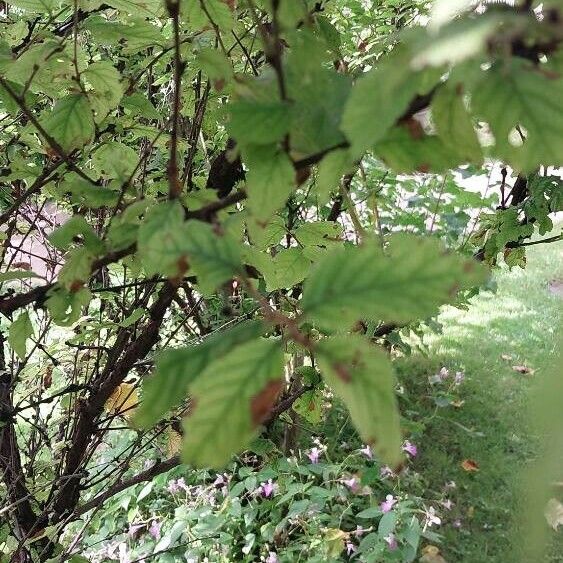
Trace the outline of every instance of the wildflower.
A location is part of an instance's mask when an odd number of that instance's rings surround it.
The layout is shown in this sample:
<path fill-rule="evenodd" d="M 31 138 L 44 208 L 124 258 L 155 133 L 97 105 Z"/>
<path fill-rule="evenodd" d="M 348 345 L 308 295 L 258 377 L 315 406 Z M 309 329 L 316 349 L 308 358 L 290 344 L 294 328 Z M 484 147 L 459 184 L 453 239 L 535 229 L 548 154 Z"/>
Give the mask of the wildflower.
<path fill-rule="evenodd" d="M 465 379 L 465 375 L 464 372 L 456 372 L 454 379 L 454 384 L 457 386 L 461 384 L 464 380 Z"/>
<path fill-rule="evenodd" d="M 276 553 L 274 552 L 269 552 L 268 556 L 265 560 L 265 563 L 278 563 L 279 561 L 279 560 Z"/>
<path fill-rule="evenodd" d="M 361 525 L 357 525 L 357 527 L 355 531 L 353 533 L 356 537 L 360 537 L 369 530 L 364 529 Z"/>
<path fill-rule="evenodd" d="M 137 524 L 133 523 L 129 525 L 128 533 L 127 531 L 128 536 L 132 538 L 136 537 L 137 533 L 145 526 L 142 524 Z"/>
<path fill-rule="evenodd" d="M 213 481 L 213 485 L 220 486 L 225 484 L 225 479 L 224 475 L 220 474 L 216 474 L 216 478 L 214 482 Z"/>
<path fill-rule="evenodd" d="M 386 500 L 384 501 L 380 504 L 380 508 L 383 513 L 386 513 L 392 510 L 393 506 L 397 503 L 397 500 L 390 494 L 386 496 Z"/>
<path fill-rule="evenodd" d="M 385 542 L 386 542 L 389 549 L 389 550 L 393 551 L 393 550 L 397 549 L 398 545 L 395 537 L 393 533 L 391 533 L 383 538 Z"/>
<path fill-rule="evenodd" d="M 406 452 L 409 456 L 413 457 L 413 458 L 417 456 L 417 446 L 409 441 L 407 441 L 409 440 L 405 441 L 402 447 L 402 450 Z"/>
<path fill-rule="evenodd" d="M 453 506 L 453 502 L 449 499 L 440 502 L 440 504 L 447 510 L 451 510 L 451 509 Z"/>
<path fill-rule="evenodd" d="M 306 454 L 312 464 L 317 464 L 319 460 L 320 455 L 322 454 L 322 450 L 315 446 Z"/>
<path fill-rule="evenodd" d="M 369 459 L 373 459 L 373 453 L 371 448 L 369 444 L 364 446 L 359 450 L 359 451 Z"/>
<path fill-rule="evenodd" d="M 266 482 L 260 484 L 259 490 L 261 495 L 266 498 L 273 496 L 276 486 L 273 482 L 271 478 Z"/>
<path fill-rule="evenodd" d="M 381 478 L 392 477 L 395 475 L 391 468 L 389 466 L 385 465 L 380 468 L 380 476 Z"/>
<path fill-rule="evenodd" d="M 446 482 L 446 483 L 444 487 L 446 489 L 455 489 L 457 486 L 454 480 Z"/>
<path fill-rule="evenodd" d="M 443 367 L 442 367 L 439 372 L 438 375 L 442 381 L 443 381 L 449 377 L 449 371 L 447 368 Z"/>
<path fill-rule="evenodd" d="M 149 528 L 149 534 L 156 540 L 160 538 L 161 534 L 161 524 L 155 520 L 152 520 L 152 521 Z"/>
<path fill-rule="evenodd" d="M 462 527 L 462 523 L 460 519 L 457 519 L 453 521 L 453 527 L 457 529 L 458 529 Z"/>
<path fill-rule="evenodd" d="M 348 541 L 346 543 L 346 552 L 348 556 L 349 556 L 357 550 L 356 546 L 352 543 L 352 542 Z"/>
<path fill-rule="evenodd" d="M 425 516 L 426 520 L 425 523 L 425 527 L 430 527 L 435 524 L 436 525 L 440 525 L 441 523 L 441 518 L 439 518 L 436 514 L 434 507 L 431 507 L 427 510 L 425 510 Z"/>
<path fill-rule="evenodd" d="M 356 492 L 358 490 L 359 486 L 359 480 L 354 476 L 351 477 L 347 479 L 343 479 L 342 482 L 345 486 L 349 488 L 352 492 Z"/>

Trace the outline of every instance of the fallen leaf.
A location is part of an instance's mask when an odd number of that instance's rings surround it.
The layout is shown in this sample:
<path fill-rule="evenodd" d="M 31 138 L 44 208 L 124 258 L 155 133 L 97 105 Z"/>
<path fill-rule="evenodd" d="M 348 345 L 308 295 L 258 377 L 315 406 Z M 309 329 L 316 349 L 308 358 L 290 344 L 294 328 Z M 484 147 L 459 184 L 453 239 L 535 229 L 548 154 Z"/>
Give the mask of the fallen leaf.
<path fill-rule="evenodd" d="M 548 502 L 545 509 L 544 514 L 546 519 L 548 523 L 553 529 L 557 531 L 558 527 L 563 524 L 563 504 L 556 499 L 552 497 Z"/>
<path fill-rule="evenodd" d="M 465 402 L 464 400 L 456 400 L 458 401 L 453 401 L 452 400 L 451 405 L 457 408 L 459 408 L 463 406 Z"/>
<path fill-rule="evenodd" d="M 511 354 L 501 354 L 501 356 L 500 356 L 502 360 L 509 361 L 513 359 Z"/>
<path fill-rule="evenodd" d="M 515 365 L 511 368 L 515 371 L 521 374 L 529 375 L 533 375 L 535 370 L 526 366 L 522 365 Z"/>
<path fill-rule="evenodd" d="M 105 405 L 106 411 L 112 414 L 121 415 L 128 419 L 130 419 L 133 415 L 138 402 L 138 393 L 134 384 L 126 383 L 121 383 L 113 392 L 110 396 Z"/>
<path fill-rule="evenodd" d="M 474 460 L 470 459 L 466 459 L 461 462 L 461 466 L 465 471 L 470 472 L 475 472 L 479 471 L 479 465 Z"/>

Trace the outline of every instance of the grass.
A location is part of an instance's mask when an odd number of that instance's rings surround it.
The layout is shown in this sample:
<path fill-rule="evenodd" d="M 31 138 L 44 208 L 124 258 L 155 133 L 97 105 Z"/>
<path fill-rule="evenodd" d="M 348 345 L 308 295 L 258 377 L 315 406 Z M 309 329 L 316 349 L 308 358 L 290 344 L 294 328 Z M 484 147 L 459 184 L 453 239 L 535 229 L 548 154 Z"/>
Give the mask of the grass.
<path fill-rule="evenodd" d="M 410 418 L 421 424 L 420 453 L 414 468 L 421 474 L 421 489 L 428 491 L 443 491 L 445 483 L 453 480 L 457 487 L 448 494 L 455 504 L 451 512 L 441 511 L 447 517 L 440 531 L 444 536 L 441 552 L 447 562 L 479 563 L 484 562 L 518 563 L 519 557 L 514 548 L 523 532 L 518 523 L 522 512 L 526 510 L 522 485 L 522 470 L 536 454 L 538 445 L 531 435 L 527 409 L 530 393 L 554 360 L 557 337 L 563 317 L 563 297 L 549 292 L 548 283 L 554 279 L 563 279 L 563 243 L 530 246 L 527 269 L 502 270 L 496 274 L 497 293 L 484 293 L 473 299 L 468 311 L 447 308 L 438 319 L 444 326 L 443 333 L 427 335 L 424 340 L 432 352 L 426 362 L 415 356 L 398 364 L 407 389 Z M 463 406 L 437 408 L 428 390 L 427 376 L 443 366 L 465 372 L 466 378 L 460 389 Z M 563 532 L 552 533 L 552 545 L 543 562 L 563 561 Z M 480 468 L 477 472 L 467 472 L 460 465 L 466 459 L 474 460 Z M 524 365 L 534 369 L 533 375 L 520 374 L 513 370 L 513 365 Z M 461 528 L 451 526 L 455 518 L 461 521 Z M 501 355 L 511 355 L 511 360 L 503 359 Z"/>

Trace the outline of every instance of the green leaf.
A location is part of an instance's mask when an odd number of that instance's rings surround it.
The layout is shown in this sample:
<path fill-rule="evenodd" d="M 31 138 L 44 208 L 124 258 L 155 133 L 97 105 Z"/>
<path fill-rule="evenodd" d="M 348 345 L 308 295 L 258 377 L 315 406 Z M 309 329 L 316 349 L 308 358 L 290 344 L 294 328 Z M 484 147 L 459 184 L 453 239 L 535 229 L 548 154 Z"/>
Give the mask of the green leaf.
<path fill-rule="evenodd" d="M 46 301 L 46 305 L 53 320 L 58 326 L 69 326 L 79 319 L 83 308 L 90 302 L 92 296 L 90 291 L 86 288 L 81 288 L 77 291 L 70 291 L 58 284 L 48 292 L 48 298 Z"/>
<path fill-rule="evenodd" d="M 446 143 L 439 137 L 435 135 L 426 135 L 414 119 L 408 124 L 395 127 L 374 147 L 374 151 L 383 162 L 395 171 L 404 173 L 421 172 L 433 172 L 437 173 L 446 171 L 460 163 L 462 159 L 455 148 L 455 144 L 451 142 Z"/>
<path fill-rule="evenodd" d="M 461 85 L 454 87 L 448 83 L 434 95 L 432 103 L 432 116 L 439 136 L 445 144 L 450 144 L 465 161 L 480 165 L 483 160 L 481 148 L 470 117 L 467 112 L 463 98 L 463 91 Z"/>
<path fill-rule="evenodd" d="M 409 62 L 409 55 L 406 51 L 402 50 L 394 54 L 384 57 L 378 66 L 360 78 L 354 86 L 347 102 L 342 120 L 342 129 L 352 145 L 351 150 L 353 157 L 359 156 L 367 149 L 383 138 L 396 121 L 406 110 L 409 104 L 417 93 L 421 93 L 427 78 L 423 73 L 412 71 Z M 436 82 L 440 74 L 436 73 Z"/>
<path fill-rule="evenodd" d="M 95 257 L 87 248 L 79 247 L 71 250 L 65 258 L 65 262 L 58 275 L 58 280 L 66 289 L 73 290 L 82 286 L 90 277 L 92 271 L 92 267 Z"/>
<path fill-rule="evenodd" d="M 231 456 L 245 448 L 256 435 L 260 425 L 267 417 L 284 385 L 283 354 L 280 340 L 257 340 L 239 346 L 220 359 L 212 363 L 190 387 L 190 395 L 194 401 L 190 414 L 184 419 L 185 437 L 182 453 L 183 462 L 199 466 L 222 467 L 227 463 Z"/>
<path fill-rule="evenodd" d="M 192 30 L 199 30 L 208 27 L 213 22 L 221 31 L 226 32 L 230 31 L 233 27 L 235 22 L 231 11 L 227 3 L 221 0 L 206 0 L 205 5 L 206 11 L 203 10 L 200 2 L 191 0 L 181 0 L 181 5 L 180 12 L 182 19 L 188 22 Z"/>
<path fill-rule="evenodd" d="M 349 247 L 333 252 L 321 259 L 305 282 L 302 303 L 304 313 L 324 327 L 347 328 L 360 319 L 383 320 L 400 323 L 406 323 L 417 318 L 424 318 L 435 314 L 439 306 L 454 300 L 458 291 L 480 284 L 486 279 L 486 269 L 476 261 L 466 259 L 455 253 L 448 253 L 439 241 L 401 233 L 390 237 L 389 250 L 390 256 L 385 256 L 375 242 L 370 241 L 359 247 Z"/>
<path fill-rule="evenodd" d="M 233 74 L 233 68 L 231 62 L 223 53 L 216 49 L 208 48 L 204 48 L 199 51 L 197 55 L 197 60 L 201 68 L 207 75 L 211 79 L 215 81 L 227 81 L 231 79 Z"/>
<path fill-rule="evenodd" d="M 60 0 L 9 0 L 8 4 L 12 5 L 16 7 L 30 12 L 39 13 L 50 13 L 60 4 Z"/>
<path fill-rule="evenodd" d="M 272 146 L 253 146 L 251 150 L 245 149 L 246 162 L 250 169 L 247 175 L 248 207 L 253 217 L 259 221 L 266 221 L 279 209 L 284 205 L 294 188 L 294 169 L 289 159 L 285 153 Z"/>
<path fill-rule="evenodd" d="M 165 350 L 157 356 L 155 374 L 148 379 L 143 381 L 142 394 L 142 401 L 134 417 L 135 424 L 141 427 L 151 427 L 155 424 L 168 412 L 180 404 L 186 398 L 190 384 L 202 374 L 206 367 L 224 356 L 237 346 L 260 336 L 263 330 L 263 324 L 258 321 L 246 321 L 228 330 L 223 330 L 212 335 L 204 340 L 200 344 L 178 349 Z"/>
<path fill-rule="evenodd" d="M 114 205 L 117 201 L 118 193 L 107 186 L 96 185 L 80 177 L 74 171 L 66 174 L 56 190 L 60 197 L 69 196 L 72 204 L 94 208 Z"/>
<path fill-rule="evenodd" d="M 372 446 L 377 455 L 387 464 L 396 467 L 402 459 L 401 446 L 400 418 L 394 391 L 395 380 L 391 363 L 383 351 L 359 337 L 347 336 L 329 338 L 320 341 L 317 350 L 317 357 L 322 375 L 326 382 L 345 403 L 352 419 L 364 442 Z"/>
<path fill-rule="evenodd" d="M 332 221 L 317 221 L 315 222 L 308 222 L 304 223 L 294 230 L 293 235 L 300 245 L 307 246 L 312 246 L 331 247 L 336 244 L 339 245 L 343 243 L 342 236 L 343 236 L 342 227 L 339 223 Z"/>
<path fill-rule="evenodd" d="M 116 179 L 122 183 L 126 182 L 131 176 L 137 165 L 139 158 L 137 154 L 133 149 L 126 145 L 118 142 L 110 142 L 97 149 L 92 158 L 92 164 L 96 169 L 105 174 L 108 178 Z"/>
<path fill-rule="evenodd" d="M 36 278 L 40 277 L 35 273 L 31 271 L 19 270 L 15 270 L 11 271 L 0 273 L 0 283 L 7 282 L 15 280 L 19 280 L 32 278 Z"/>
<path fill-rule="evenodd" d="M 266 253 L 252 253 L 249 257 L 249 263 L 257 268 L 262 274 L 266 283 L 266 290 L 269 292 L 283 288 L 291 288 L 296 284 L 304 280 L 309 270 L 311 264 L 310 260 L 303 255 L 303 251 L 298 248 L 291 248 L 287 249 L 282 249 L 273 256 Z"/>
<path fill-rule="evenodd" d="M 25 359 L 26 355 L 26 343 L 27 339 L 34 335 L 34 331 L 33 326 L 27 312 L 22 312 L 15 321 L 10 324 L 8 335 L 8 342 L 21 360 Z"/>
<path fill-rule="evenodd" d="M 320 424 L 323 419 L 323 396 L 321 392 L 317 390 L 312 390 L 306 392 L 294 402 L 292 409 L 309 423 L 312 424 Z"/>
<path fill-rule="evenodd" d="M 337 150 L 331 152 L 323 158 L 318 167 L 318 174 L 316 184 L 316 189 L 318 196 L 320 205 L 326 204 L 330 199 L 332 192 L 338 192 L 342 176 L 348 173 L 352 170 L 352 159 L 348 150 Z"/>
<path fill-rule="evenodd" d="M 211 225 L 197 221 L 190 221 L 185 228 L 186 246 L 188 253 L 188 262 L 190 269 L 197 275 L 198 285 L 204 294 L 210 294 L 220 285 L 238 273 L 241 273 L 242 267 L 239 246 L 236 241 L 226 233 L 218 234 Z"/>
<path fill-rule="evenodd" d="M 121 76 L 117 69 L 108 61 L 100 61 L 90 64 L 81 75 L 94 90 L 87 93 L 95 114 L 96 122 L 100 122 L 113 109 L 117 107 L 123 95 L 124 89 L 121 82 Z"/>
<path fill-rule="evenodd" d="M 563 96 L 563 78 L 558 74 L 551 74 L 521 59 L 513 58 L 494 65 L 486 72 L 472 90 L 472 105 L 476 113 L 486 119 L 489 123 L 496 141 L 496 153 L 520 170 L 531 171 L 541 164 L 558 166 L 563 164 L 563 113 L 558 102 Z M 519 124 L 526 140 L 522 143 L 520 135 L 515 129 Z"/>
<path fill-rule="evenodd" d="M 132 115 L 138 115 L 150 119 L 162 119 L 160 114 L 149 100 L 142 93 L 137 92 L 122 98 L 120 104 L 123 108 L 129 110 Z"/>
<path fill-rule="evenodd" d="M 227 127 L 231 135 L 241 144 L 267 145 L 280 140 L 290 129 L 290 111 L 288 105 L 282 102 L 259 103 L 255 101 L 242 100 L 229 104 L 230 120 Z"/>
<path fill-rule="evenodd" d="M 138 231 L 138 253 L 146 273 L 150 276 L 160 273 L 165 276 L 176 276 L 186 271 L 187 265 L 188 242 L 185 230 L 183 207 L 177 202 L 162 202 L 150 208 Z"/>
<path fill-rule="evenodd" d="M 79 149 L 92 140 L 95 132 L 94 122 L 92 113 L 86 97 L 81 94 L 72 94 L 58 101 L 52 111 L 43 119 L 41 124 L 49 135 L 51 135 L 66 152 L 70 152 L 76 149 Z"/>
<path fill-rule="evenodd" d="M 96 254 L 103 252 L 104 248 L 104 244 L 98 237 L 93 229 L 88 223 L 83 215 L 74 215 L 65 223 L 50 234 L 48 238 L 51 243 L 60 250 L 67 250 L 74 244 L 81 242 L 90 250 Z"/>

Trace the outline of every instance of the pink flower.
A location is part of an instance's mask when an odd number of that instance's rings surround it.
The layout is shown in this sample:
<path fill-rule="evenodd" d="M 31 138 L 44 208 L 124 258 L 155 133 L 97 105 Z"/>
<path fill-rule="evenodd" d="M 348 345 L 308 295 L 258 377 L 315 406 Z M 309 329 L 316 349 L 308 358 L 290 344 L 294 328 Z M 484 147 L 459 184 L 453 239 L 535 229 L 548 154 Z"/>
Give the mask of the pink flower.
<path fill-rule="evenodd" d="M 458 529 L 462 527 L 462 523 L 460 519 L 456 519 L 455 521 L 454 519 L 453 526 L 454 528 Z"/>
<path fill-rule="evenodd" d="M 140 530 L 145 526 L 142 524 L 137 524 L 133 523 L 129 525 L 128 533 L 127 531 L 128 536 L 132 538 L 136 536 L 139 530 Z"/>
<path fill-rule="evenodd" d="M 443 367 L 442 367 L 439 372 L 438 375 L 442 381 L 443 381 L 449 377 L 449 371 L 447 368 Z"/>
<path fill-rule="evenodd" d="M 307 456 L 310 460 L 312 464 L 317 464 L 319 460 L 320 455 L 322 454 L 322 450 L 315 446 L 310 451 L 306 453 Z"/>
<path fill-rule="evenodd" d="M 454 379 L 454 384 L 457 386 L 461 384 L 464 380 L 465 379 L 465 375 L 464 372 L 456 372 Z"/>
<path fill-rule="evenodd" d="M 409 441 L 407 441 L 409 440 L 405 441 L 402 447 L 402 450 L 406 452 L 409 456 L 413 457 L 413 458 L 417 456 L 417 446 Z"/>
<path fill-rule="evenodd" d="M 265 561 L 265 563 L 278 563 L 279 561 L 279 560 L 276 553 L 274 552 L 269 552 L 269 554 Z"/>
<path fill-rule="evenodd" d="M 440 502 L 440 504 L 447 510 L 451 510 L 451 509 L 453 506 L 453 502 L 449 499 Z"/>
<path fill-rule="evenodd" d="M 386 496 L 386 500 L 381 503 L 380 506 L 381 511 L 384 513 L 390 512 L 395 504 L 397 503 L 397 500 L 390 494 Z"/>
<path fill-rule="evenodd" d="M 347 555 L 350 555 L 356 551 L 357 550 L 356 546 L 351 542 L 349 541 L 347 542 L 346 543 L 346 551 Z"/>
<path fill-rule="evenodd" d="M 225 484 L 225 477 L 221 474 L 216 474 L 216 478 L 214 482 L 213 481 L 213 485 L 220 486 Z"/>
<path fill-rule="evenodd" d="M 395 537 L 393 533 L 390 533 L 388 536 L 384 537 L 384 541 L 387 543 L 389 550 L 393 551 L 397 549 L 398 545 Z"/>
<path fill-rule="evenodd" d="M 261 495 L 266 498 L 273 496 L 276 486 L 272 481 L 272 479 L 270 479 L 266 482 L 260 484 L 259 490 Z"/>
<path fill-rule="evenodd" d="M 161 524 L 156 521 L 157 520 L 152 520 L 152 521 L 149 528 L 149 534 L 156 540 L 160 538 L 161 534 Z"/>
<path fill-rule="evenodd" d="M 369 459 L 373 459 L 373 453 L 371 448 L 369 444 L 361 448 L 359 451 Z"/>
<path fill-rule="evenodd" d="M 357 527 L 355 531 L 353 533 L 356 537 L 360 537 L 365 533 L 368 531 L 372 530 L 371 529 L 367 530 L 363 529 L 363 527 L 359 525 L 357 525 Z"/>
<path fill-rule="evenodd" d="M 351 477 L 347 479 L 343 479 L 342 482 L 345 486 L 349 488 L 352 492 L 356 492 L 359 488 L 359 480 L 354 476 Z"/>

